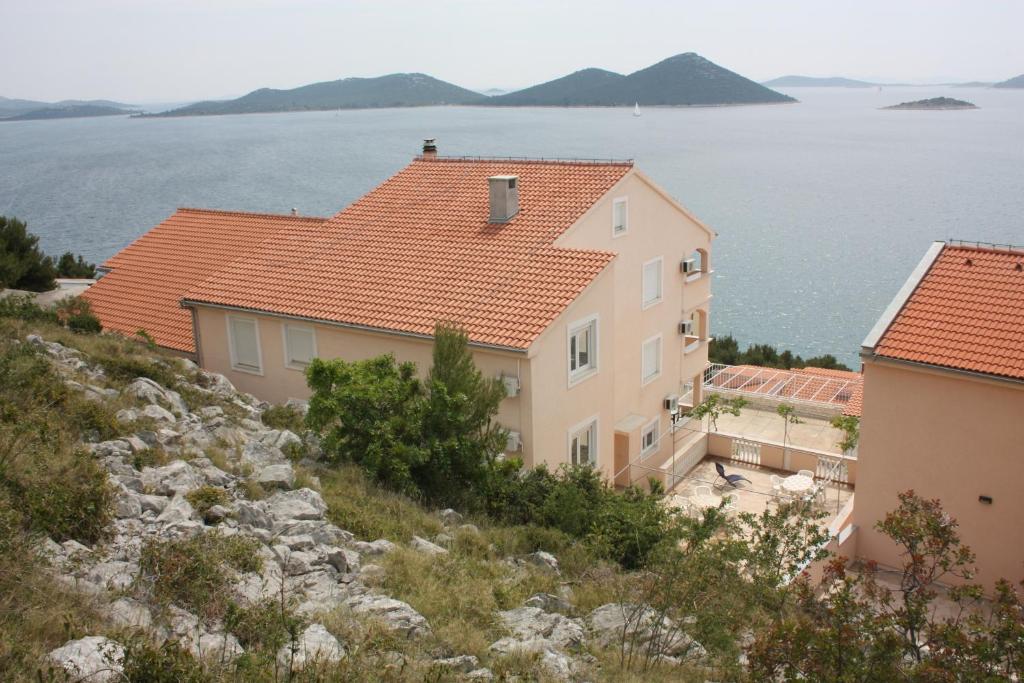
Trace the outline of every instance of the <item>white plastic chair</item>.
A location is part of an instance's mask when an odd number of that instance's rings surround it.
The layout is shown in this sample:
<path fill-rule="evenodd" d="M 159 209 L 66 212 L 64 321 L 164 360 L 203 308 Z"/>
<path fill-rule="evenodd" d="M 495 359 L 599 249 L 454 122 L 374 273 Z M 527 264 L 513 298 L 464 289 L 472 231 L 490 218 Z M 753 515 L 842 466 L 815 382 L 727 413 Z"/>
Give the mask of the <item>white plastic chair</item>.
<path fill-rule="evenodd" d="M 813 480 L 814 478 L 814 473 L 810 470 L 799 470 L 798 475 L 804 476 L 809 478 Z"/>
<path fill-rule="evenodd" d="M 783 484 L 783 477 L 773 474 L 770 477 L 772 492 L 775 496 L 785 497 L 786 493 Z"/>

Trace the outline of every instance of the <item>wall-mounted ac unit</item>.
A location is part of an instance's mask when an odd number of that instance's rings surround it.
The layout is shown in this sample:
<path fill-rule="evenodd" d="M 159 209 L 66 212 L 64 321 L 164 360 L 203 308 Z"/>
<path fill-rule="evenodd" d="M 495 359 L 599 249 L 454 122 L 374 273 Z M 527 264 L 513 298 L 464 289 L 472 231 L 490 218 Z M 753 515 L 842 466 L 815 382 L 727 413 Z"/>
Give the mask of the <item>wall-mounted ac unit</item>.
<path fill-rule="evenodd" d="M 519 452 L 522 448 L 521 434 L 516 431 L 509 431 L 507 439 L 506 452 Z"/>
<path fill-rule="evenodd" d="M 501 375 L 500 378 L 503 383 L 507 397 L 513 397 L 519 395 L 520 391 L 520 381 L 517 376 L 509 375 Z"/>
<path fill-rule="evenodd" d="M 678 325 L 678 334 L 685 336 L 693 336 L 693 320 L 683 320 Z"/>
<path fill-rule="evenodd" d="M 696 259 L 691 258 L 689 259 L 683 259 L 680 264 L 680 269 L 683 274 L 690 274 L 698 271 L 697 263 Z"/>
<path fill-rule="evenodd" d="M 671 412 L 677 412 L 679 405 L 679 396 L 675 394 L 667 395 L 663 400 L 663 406 L 666 411 Z"/>

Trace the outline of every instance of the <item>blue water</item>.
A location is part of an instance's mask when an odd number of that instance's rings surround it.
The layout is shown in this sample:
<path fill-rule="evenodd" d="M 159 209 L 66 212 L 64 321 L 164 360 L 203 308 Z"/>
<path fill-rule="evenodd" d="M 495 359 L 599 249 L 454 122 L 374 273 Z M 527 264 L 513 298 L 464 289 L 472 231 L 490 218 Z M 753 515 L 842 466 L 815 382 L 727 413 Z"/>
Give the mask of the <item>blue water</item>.
<path fill-rule="evenodd" d="M 1024 244 L 1024 91 L 920 87 L 877 90 L 791 89 L 800 104 L 727 108 L 647 109 L 638 119 L 625 109 L 499 109 L 454 107 L 255 115 L 178 119 L 103 119 L 0 123 L 0 213 L 26 219 L 48 252 L 71 250 L 101 262 L 181 206 L 281 212 L 297 207 L 304 214 L 329 216 L 397 171 L 418 151 L 421 138 L 437 137 L 441 154 L 635 158 L 640 167 L 720 234 L 714 246 L 713 333 L 733 333 L 742 342 L 768 342 L 808 356 L 831 352 L 853 366 L 861 340 L 933 239 L 953 238 Z M 982 107 L 975 111 L 879 111 L 880 106 L 940 95 L 970 100 Z"/>

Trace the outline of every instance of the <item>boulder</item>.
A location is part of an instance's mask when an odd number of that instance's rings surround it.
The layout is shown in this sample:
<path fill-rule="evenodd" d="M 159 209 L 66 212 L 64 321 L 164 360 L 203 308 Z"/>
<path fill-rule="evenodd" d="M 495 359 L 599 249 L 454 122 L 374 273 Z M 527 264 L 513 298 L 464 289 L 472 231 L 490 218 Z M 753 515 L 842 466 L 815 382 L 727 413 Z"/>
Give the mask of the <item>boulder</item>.
<path fill-rule="evenodd" d="M 283 452 L 274 446 L 263 443 L 259 441 L 250 441 L 243 448 L 241 455 L 241 459 L 243 463 L 251 466 L 255 469 L 260 469 L 269 466 L 288 462 Z"/>
<path fill-rule="evenodd" d="M 410 547 L 419 552 L 433 556 L 446 555 L 448 554 L 448 550 L 444 548 L 418 536 L 414 536 L 410 542 Z"/>
<path fill-rule="evenodd" d="M 386 596 L 370 594 L 365 594 L 352 597 L 347 602 L 348 607 L 356 614 L 375 618 L 382 622 L 387 628 L 408 638 L 415 638 L 425 635 L 430 632 L 430 626 L 424 617 L 406 603 Z"/>
<path fill-rule="evenodd" d="M 181 643 L 195 658 L 199 659 L 208 657 L 223 662 L 231 661 L 244 652 L 237 640 L 234 636 L 228 633 L 207 631 L 202 625 L 198 617 L 173 605 L 168 608 L 169 621 L 173 633 L 179 637 Z"/>
<path fill-rule="evenodd" d="M 139 416 L 139 412 L 133 409 L 120 409 L 115 414 L 115 420 L 120 424 L 125 426 L 129 425 L 137 420 Z"/>
<path fill-rule="evenodd" d="M 543 640 L 548 642 L 547 647 L 559 650 L 580 648 L 584 640 L 585 632 L 581 621 L 555 613 L 548 613 L 537 607 L 522 607 L 497 613 L 504 627 L 511 631 L 512 638 L 521 641 Z"/>
<path fill-rule="evenodd" d="M 114 502 L 114 511 L 117 518 L 136 518 L 141 516 L 143 509 L 138 496 L 125 488 L 121 488 L 117 493 Z"/>
<path fill-rule="evenodd" d="M 129 446 L 133 454 L 134 453 L 141 453 L 149 450 L 151 446 L 137 435 L 132 435 L 124 438 L 124 440 Z"/>
<path fill-rule="evenodd" d="M 132 453 L 131 447 L 127 441 L 119 439 L 93 444 L 90 449 L 95 457 L 127 456 Z"/>
<path fill-rule="evenodd" d="M 384 555 L 393 551 L 398 547 L 393 543 L 386 539 L 379 539 L 372 542 L 357 541 L 350 544 L 352 548 L 361 555 L 372 556 Z"/>
<path fill-rule="evenodd" d="M 243 501 L 236 502 L 236 517 L 239 523 L 253 527 L 269 530 L 273 528 L 273 519 L 266 509 L 265 504 L 261 502 Z"/>
<path fill-rule="evenodd" d="M 139 571 L 138 563 L 112 560 L 95 564 L 86 573 L 84 579 L 102 589 L 113 591 L 125 590 L 132 585 Z"/>
<path fill-rule="evenodd" d="M 277 660 L 280 666 L 286 670 L 301 670 L 309 663 L 322 664 L 340 661 L 346 654 L 340 642 L 323 625 L 315 623 L 309 626 L 300 634 L 295 643 L 283 646 L 277 653 Z"/>
<path fill-rule="evenodd" d="M 537 551 L 525 556 L 525 561 L 538 567 L 552 572 L 558 575 L 559 571 L 559 564 L 557 558 L 548 552 L 542 551 Z"/>
<path fill-rule="evenodd" d="M 661 650 L 652 654 L 674 657 L 691 656 L 703 657 L 707 654 L 702 646 L 680 630 L 674 622 L 667 617 L 660 617 L 653 608 L 641 605 L 610 603 L 596 608 L 587 619 L 590 629 L 601 644 L 606 647 L 617 646 L 625 640 L 635 649 Z"/>
<path fill-rule="evenodd" d="M 303 488 L 293 491 L 277 493 L 266 501 L 266 509 L 276 523 L 282 523 L 294 520 L 321 520 L 328 508 L 319 493 L 307 488 Z"/>
<path fill-rule="evenodd" d="M 175 416 L 169 411 L 161 406 L 156 404 L 148 404 L 142 411 L 142 415 L 150 418 L 159 422 L 174 423 L 176 420 Z"/>
<path fill-rule="evenodd" d="M 440 511 L 438 514 L 442 522 L 446 526 L 457 526 L 463 522 L 463 516 L 454 509 L 449 508 Z"/>
<path fill-rule="evenodd" d="M 231 510 L 221 505 L 214 505 L 208 509 L 203 516 L 205 522 L 209 524 L 217 524 L 229 518 L 231 514 Z"/>
<path fill-rule="evenodd" d="M 117 626 L 132 629 L 149 629 L 153 623 L 153 619 L 151 611 L 143 602 L 127 597 L 122 597 L 109 604 L 103 610 L 108 620 Z"/>
<path fill-rule="evenodd" d="M 564 598 L 548 593 L 539 593 L 533 595 L 524 602 L 524 606 L 538 608 L 546 612 L 554 613 L 569 614 L 572 610 L 571 604 Z"/>
<path fill-rule="evenodd" d="M 309 573 L 289 578 L 287 588 L 292 594 L 301 596 L 295 611 L 301 616 L 308 617 L 312 615 L 332 610 L 343 606 L 350 597 L 350 593 L 346 587 L 338 583 L 336 574 L 332 571 L 321 569 Z"/>
<path fill-rule="evenodd" d="M 139 494 L 135 497 L 139 502 L 143 511 L 148 511 L 158 515 L 163 512 L 170 500 L 164 496 Z"/>
<path fill-rule="evenodd" d="M 329 547 L 325 549 L 326 562 L 332 566 L 341 574 L 345 574 L 359 571 L 360 567 L 360 559 L 358 553 L 351 550 L 335 547 Z"/>
<path fill-rule="evenodd" d="M 187 462 L 179 460 L 162 467 L 148 467 L 144 468 L 141 475 L 144 485 L 157 494 L 166 495 L 185 494 L 204 485 L 205 479 L 202 473 Z"/>
<path fill-rule="evenodd" d="M 127 386 L 124 391 L 128 395 L 150 404 L 158 404 L 166 401 L 165 393 L 165 389 L 160 385 L 151 379 L 143 377 L 138 377 Z"/>
<path fill-rule="evenodd" d="M 280 464 L 270 465 L 263 468 L 258 475 L 257 480 L 260 485 L 266 488 L 273 488 L 290 489 L 294 485 L 295 479 L 295 475 L 291 464 L 286 462 Z"/>
<path fill-rule="evenodd" d="M 166 506 L 156 519 L 157 523 L 168 524 L 183 522 L 194 519 L 196 514 L 192 506 L 183 495 L 177 494 Z"/>
<path fill-rule="evenodd" d="M 61 668 L 72 680 L 93 682 L 121 680 L 123 672 L 124 649 L 120 644 L 107 638 L 99 636 L 88 636 L 82 639 L 69 641 L 63 646 L 48 653 L 48 659 Z"/>

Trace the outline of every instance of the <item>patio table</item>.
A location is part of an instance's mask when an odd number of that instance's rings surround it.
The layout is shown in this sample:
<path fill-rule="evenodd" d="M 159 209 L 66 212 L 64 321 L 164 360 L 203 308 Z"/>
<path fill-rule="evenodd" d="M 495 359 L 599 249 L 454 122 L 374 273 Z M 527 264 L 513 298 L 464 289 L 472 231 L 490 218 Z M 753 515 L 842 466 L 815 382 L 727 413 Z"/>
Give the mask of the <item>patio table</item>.
<path fill-rule="evenodd" d="M 694 495 L 690 497 L 691 503 L 700 508 L 717 508 L 721 502 L 721 498 L 714 495 L 700 494 L 702 495 Z"/>
<path fill-rule="evenodd" d="M 795 474 L 785 478 L 782 483 L 782 487 L 789 493 L 798 495 L 810 491 L 814 485 L 813 479 L 804 475 Z"/>

